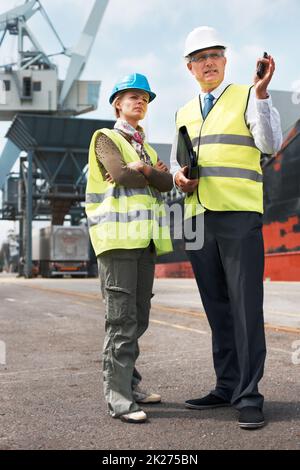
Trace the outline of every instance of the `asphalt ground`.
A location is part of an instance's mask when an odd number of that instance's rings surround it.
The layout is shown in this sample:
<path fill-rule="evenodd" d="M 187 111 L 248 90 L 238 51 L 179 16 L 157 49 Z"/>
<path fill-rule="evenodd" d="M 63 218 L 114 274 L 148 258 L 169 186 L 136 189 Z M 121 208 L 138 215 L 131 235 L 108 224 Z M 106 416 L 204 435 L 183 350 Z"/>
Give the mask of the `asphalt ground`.
<path fill-rule="evenodd" d="M 207 393 L 215 385 L 211 354 L 210 331 L 192 280 L 156 280 L 150 326 L 140 343 L 141 349 L 138 367 L 143 376 L 143 388 L 162 394 L 162 404 L 143 406 L 149 417 L 148 423 L 138 425 L 124 423 L 108 415 L 102 392 L 101 353 L 104 334 L 104 308 L 97 279 L 27 280 L 1 275 L 0 280 L 0 358 L 5 364 L 0 365 L 1 400 L 0 411 L 0 449 L 76 449 L 133 450 L 272 449 L 300 449 L 300 386 L 299 382 L 300 372 L 299 284 L 270 283 L 266 285 L 266 316 L 273 312 L 268 318 L 266 328 L 268 352 L 264 377 L 259 387 L 265 398 L 265 415 L 267 424 L 263 429 L 252 431 L 241 430 L 237 425 L 238 413 L 233 407 L 202 411 L 184 409 L 185 399 L 199 397 Z"/>

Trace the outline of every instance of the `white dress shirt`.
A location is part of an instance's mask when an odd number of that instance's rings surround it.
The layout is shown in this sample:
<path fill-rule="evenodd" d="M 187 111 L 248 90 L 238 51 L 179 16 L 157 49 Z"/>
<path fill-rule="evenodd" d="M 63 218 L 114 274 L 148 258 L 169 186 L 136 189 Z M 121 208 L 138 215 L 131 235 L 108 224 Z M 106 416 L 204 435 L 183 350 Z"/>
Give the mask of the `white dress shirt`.
<path fill-rule="evenodd" d="M 263 153 L 271 155 L 276 153 L 281 148 L 282 142 L 282 134 L 280 116 L 277 110 L 272 105 L 272 100 L 270 95 L 268 99 L 256 99 L 254 86 L 251 90 L 247 109 L 245 114 L 246 122 L 254 139 L 256 147 Z M 171 167 L 170 170 L 174 178 L 180 167 L 176 159 L 177 141 L 176 135 L 172 146 L 170 163 Z M 229 84 L 224 82 L 220 86 L 210 92 L 214 97 L 213 104 L 218 99 Z M 202 110 L 204 107 L 204 98 L 207 92 L 200 91 L 200 95 Z"/>

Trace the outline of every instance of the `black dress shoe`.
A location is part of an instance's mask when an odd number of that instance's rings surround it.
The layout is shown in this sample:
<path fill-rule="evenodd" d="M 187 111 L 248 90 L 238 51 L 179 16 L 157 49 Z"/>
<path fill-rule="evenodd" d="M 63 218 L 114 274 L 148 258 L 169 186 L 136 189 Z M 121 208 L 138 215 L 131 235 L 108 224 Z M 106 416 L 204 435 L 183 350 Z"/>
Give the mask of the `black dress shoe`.
<path fill-rule="evenodd" d="M 263 427 L 265 423 L 263 413 L 260 408 L 252 406 L 248 406 L 243 408 L 240 410 L 239 422 L 239 426 L 244 429 L 255 429 Z"/>
<path fill-rule="evenodd" d="M 227 407 L 232 406 L 230 402 L 225 400 L 210 393 L 206 396 L 202 398 L 197 399 L 193 399 L 185 401 L 185 406 L 186 408 L 195 409 L 208 409 L 220 407 Z"/>

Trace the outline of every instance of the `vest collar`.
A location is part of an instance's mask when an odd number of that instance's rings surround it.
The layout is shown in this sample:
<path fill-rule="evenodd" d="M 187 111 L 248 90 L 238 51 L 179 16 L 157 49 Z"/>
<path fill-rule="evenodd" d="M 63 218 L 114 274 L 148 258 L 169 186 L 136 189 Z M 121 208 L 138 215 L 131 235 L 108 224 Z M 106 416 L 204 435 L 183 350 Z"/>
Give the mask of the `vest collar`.
<path fill-rule="evenodd" d="M 209 93 L 211 93 L 214 97 L 216 101 L 224 92 L 224 90 L 231 84 L 223 81 L 219 86 Z M 202 107 L 204 106 L 204 99 L 207 93 L 201 90 L 200 92 L 200 96 Z"/>
<path fill-rule="evenodd" d="M 228 88 L 230 88 L 232 84 L 228 83 L 222 82 L 222 84 L 217 88 L 210 93 L 215 97 L 214 104 L 214 106 L 211 111 L 213 111 L 216 104 L 219 99 L 221 98 Z M 204 98 L 207 93 L 208 92 L 203 92 L 201 91 L 198 98 L 199 100 L 200 107 L 201 113 L 201 119 L 203 119 Z M 207 119 L 210 113 L 209 113 L 206 118 Z"/>

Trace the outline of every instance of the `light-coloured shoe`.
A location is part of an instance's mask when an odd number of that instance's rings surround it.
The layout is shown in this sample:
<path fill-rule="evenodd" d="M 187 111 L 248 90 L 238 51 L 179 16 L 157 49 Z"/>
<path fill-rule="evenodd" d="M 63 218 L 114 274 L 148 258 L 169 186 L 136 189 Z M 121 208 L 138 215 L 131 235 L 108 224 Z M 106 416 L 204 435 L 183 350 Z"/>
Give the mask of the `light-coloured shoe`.
<path fill-rule="evenodd" d="M 135 401 L 135 402 L 139 403 L 148 404 L 160 403 L 161 401 L 161 395 L 154 393 L 150 393 L 143 391 L 137 386 L 133 391 L 133 397 Z"/>
<path fill-rule="evenodd" d="M 145 412 L 141 410 L 138 411 L 126 414 L 120 416 L 120 419 L 125 422 L 132 423 L 143 423 L 147 420 L 147 416 Z"/>

